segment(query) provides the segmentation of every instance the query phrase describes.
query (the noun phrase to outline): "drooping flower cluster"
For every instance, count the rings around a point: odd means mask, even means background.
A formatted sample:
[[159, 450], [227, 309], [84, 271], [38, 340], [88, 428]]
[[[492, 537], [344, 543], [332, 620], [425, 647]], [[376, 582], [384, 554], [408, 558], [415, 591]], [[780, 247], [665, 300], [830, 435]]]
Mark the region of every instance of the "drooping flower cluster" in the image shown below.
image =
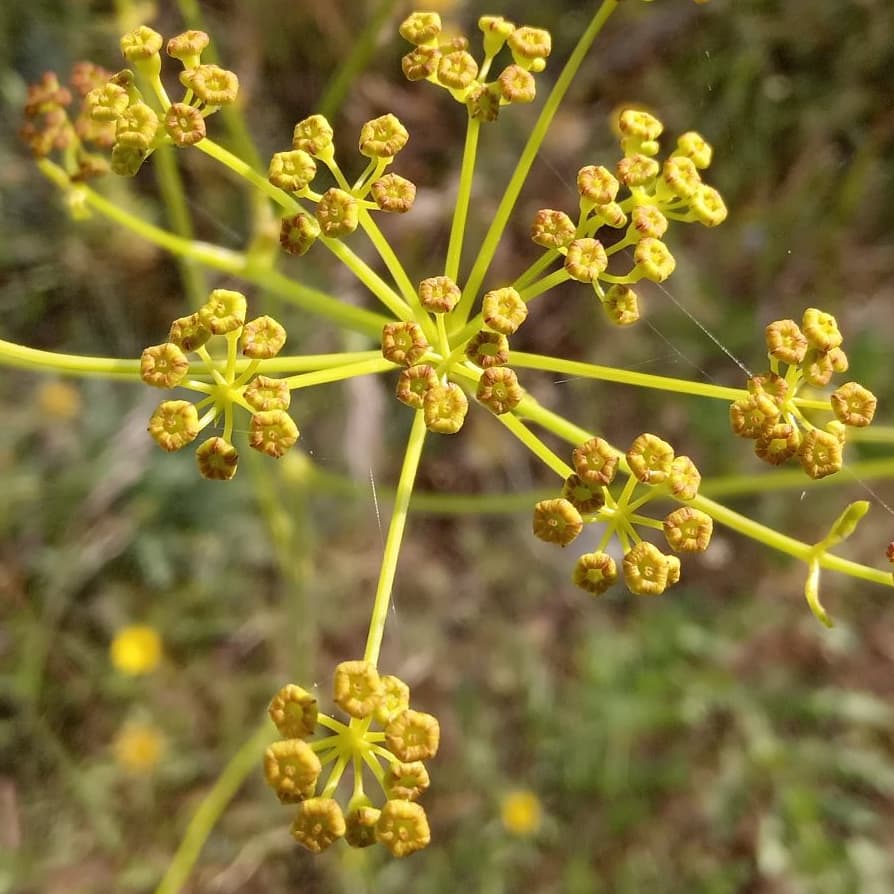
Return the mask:
[[[282, 688], [271, 702], [268, 713], [283, 738], [269, 746], [264, 757], [265, 777], [283, 804], [299, 804], [291, 829], [294, 839], [316, 854], [343, 837], [351, 847], [368, 847], [378, 842], [399, 858], [426, 847], [431, 839], [426, 813], [417, 800], [430, 786], [429, 775], [424, 762], [437, 754], [441, 732], [435, 716], [409, 709], [410, 689], [395, 676], [380, 676], [374, 665], [365, 661], [344, 661], [336, 667], [333, 686], [333, 701], [351, 718], [347, 724], [319, 712], [316, 697], [292, 683]], [[338, 785], [348, 767], [353, 773], [353, 791], [344, 809], [336, 798]], [[364, 771], [370, 773], [385, 797], [376, 806], [365, 791]], [[332, 764], [326, 783], [318, 785], [325, 766]], [[321, 727], [330, 734], [312, 738]]]
[[[245, 322], [247, 303], [243, 293], [217, 288], [197, 312], [173, 321], [167, 342], [145, 348], [141, 358], [141, 377], [148, 385], [168, 389], [182, 387], [205, 395], [196, 403], [185, 400], [165, 400], [155, 409], [148, 427], [151, 437], [166, 451], [176, 451], [193, 442], [202, 430], [222, 417], [224, 422], [223, 434], [204, 441], [195, 452], [202, 477], [215, 480], [230, 480], [237, 471], [238, 453], [231, 441], [234, 407], [241, 407], [251, 413], [249, 428], [249, 446], [277, 459], [296, 443], [300, 433], [288, 413], [291, 395], [288, 380], [262, 375], [263, 362], [276, 356], [285, 343], [286, 333], [282, 326], [268, 315]], [[216, 336], [224, 338], [227, 356], [217, 361], [210, 353], [208, 343]], [[188, 354], [198, 355], [198, 373], [188, 358]], [[240, 349], [245, 360], [239, 361], [236, 354]]]
[[[406, 213], [413, 205], [417, 189], [412, 182], [394, 173], [384, 174], [397, 155], [406, 145], [410, 135], [397, 117], [390, 113], [364, 123], [360, 131], [359, 152], [370, 160], [367, 169], [354, 185], [349, 184], [336, 163], [332, 127], [324, 116], [315, 114], [295, 124], [291, 150], [275, 153], [269, 165], [268, 178], [273, 184], [298, 199], [305, 199], [317, 204], [314, 217], [302, 211], [285, 216], [281, 221], [280, 244], [288, 254], [304, 255], [320, 236], [332, 239], [344, 237], [355, 231], [359, 225], [361, 211], [381, 211], [391, 213]], [[317, 161], [327, 166], [338, 184], [321, 194], [312, 190], [311, 185], [317, 174]]]
[[[800, 324], [790, 319], [774, 321], [765, 328], [770, 370], [747, 380], [748, 396], [734, 402], [729, 409], [732, 431], [739, 436], [754, 441], [755, 454], [770, 465], [780, 465], [795, 456], [810, 478], [819, 479], [841, 470], [847, 427], [865, 427], [872, 423], [877, 403], [876, 397], [858, 382], [847, 382], [830, 394], [827, 402], [803, 399], [803, 391], [828, 385], [834, 373], [847, 372], [848, 359], [841, 347], [843, 340], [835, 317], [816, 308], [807, 308]], [[812, 409], [833, 413], [834, 418], [820, 428], [808, 418]]]
[[[462, 36], [443, 41], [441, 18], [436, 12], [414, 12], [400, 25], [400, 35], [415, 47], [402, 58], [403, 74], [411, 81], [427, 80], [447, 90], [457, 101], [466, 104], [471, 118], [489, 122], [497, 119], [501, 107], [513, 103], [531, 103], [536, 95], [535, 73], [542, 71], [551, 52], [551, 35], [545, 30], [527, 26], [518, 27], [501, 16], [482, 16], [477, 23], [483, 34], [483, 59], [480, 65], [469, 51], [469, 40]], [[494, 59], [506, 45], [514, 59], [491, 81], [487, 81]]]
[[[564, 547], [576, 540], [587, 524], [600, 523], [606, 527], [595, 550], [579, 557], [573, 572], [573, 581], [579, 587], [595, 595], [603, 594], [619, 578], [616, 562], [605, 549], [616, 535], [624, 553], [622, 568], [624, 581], [631, 592], [641, 595], [659, 595], [680, 579], [680, 562], [676, 555], [662, 553], [653, 543], [642, 540], [636, 530], [637, 526], [662, 529], [668, 544], [675, 553], [701, 552], [707, 548], [713, 531], [713, 521], [706, 513], [685, 505], [669, 513], [662, 522], [640, 514], [641, 507], [652, 500], [671, 497], [686, 503], [697, 496], [701, 476], [689, 456], [675, 456], [672, 446], [653, 434], [645, 433], [636, 438], [625, 455], [620, 454], [601, 438], [595, 437], [575, 448], [572, 455], [574, 473], [566, 479], [561, 497], [538, 502], [534, 508], [533, 531], [538, 538]], [[620, 493], [614, 496], [609, 488], [621, 463], [630, 474]]]
[[[677, 147], [663, 163], [656, 161], [663, 124], [650, 113], [629, 108], [620, 114], [618, 125], [624, 154], [613, 172], [603, 166], [587, 165], [578, 172], [579, 212], [576, 222], [562, 210], [542, 209], [537, 214], [531, 227], [531, 239], [549, 252], [564, 256], [565, 277], [590, 284], [612, 324], [628, 326], [639, 320], [638, 296], [632, 285], [642, 279], [663, 283], [675, 270], [675, 259], [663, 240], [670, 221], [699, 222], [708, 227], [722, 223], [728, 212], [718, 191], [704, 183], [699, 172], [710, 165], [713, 149], [697, 132], [687, 132], [678, 138]], [[609, 271], [611, 260], [629, 256], [632, 248], [632, 265], [629, 269]], [[624, 234], [610, 242], [595, 238], [605, 227]], [[622, 185], [630, 195], [618, 201]]]

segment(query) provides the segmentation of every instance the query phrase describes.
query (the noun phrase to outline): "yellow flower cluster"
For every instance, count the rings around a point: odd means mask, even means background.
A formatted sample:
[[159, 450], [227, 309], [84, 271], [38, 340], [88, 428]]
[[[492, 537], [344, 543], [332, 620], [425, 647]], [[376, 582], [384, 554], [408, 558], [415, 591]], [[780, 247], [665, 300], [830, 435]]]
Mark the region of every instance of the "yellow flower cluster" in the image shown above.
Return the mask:
[[[676, 555], [663, 553], [654, 545], [641, 539], [635, 530], [636, 526], [656, 527], [656, 521], [640, 514], [641, 507], [653, 499], [669, 496], [686, 503], [697, 496], [700, 474], [689, 456], [676, 456], [671, 445], [652, 434], [644, 433], [636, 438], [623, 457], [601, 438], [595, 437], [576, 447], [571, 458], [575, 472], [566, 479], [561, 497], [537, 502], [533, 516], [533, 532], [539, 539], [565, 547], [578, 538], [586, 524], [599, 523], [606, 526], [596, 549], [579, 557], [571, 577], [577, 586], [595, 595], [601, 595], [618, 580], [616, 561], [605, 550], [613, 536], [617, 535], [624, 553], [622, 571], [625, 583], [631, 592], [641, 595], [659, 595], [680, 579], [680, 562]], [[660, 525], [668, 544], [675, 553], [701, 552], [707, 549], [713, 530], [713, 520], [705, 513], [687, 505], [668, 513]], [[609, 489], [623, 460], [630, 475], [620, 493], [615, 495]], [[644, 494], [637, 489], [644, 484], [648, 489]]]
[[826, 387], [834, 374], [848, 371], [848, 359], [841, 347], [843, 339], [834, 316], [815, 308], [807, 308], [800, 323], [790, 319], [773, 321], [765, 329], [770, 369], [763, 374], [751, 377], [747, 382], [748, 396], [735, 401], [730, 408], [730, 419], [733, 432], [743, 438], [753, 440], [755, 454], [770, 465], [780, 465], [795, 456], [808, 476], [818, 480], [841, 470], [847, 427], [867, 427], [873, 420], [877, 402], [876, 397], [859, 383], [851, 381], [839, 387], [829, 395], [826, 411], [834, 416], [821, 428], [811, 421], [808, 407], [800, 400], [805, 389]]
[[[141, 356], [141, 378], [152, 387], [170, 389], [181, 386], [205, 395], [196, 404], [186, 400], [165, 400], [157, 407], [150, 420], [148, 429], [152, 438], [166, 451], [176, 451], [193, 442], [202, 430], [222, 416], [224, 420], [223, 434], [204, 441], [195, 453], [202, 477], [214, 480], [230, 480], [237, 472], [238, 452], [231, 442], [234, 407], [242, 407], [252, 414], [249, 425], [249, 445], [274, 458], [280, 457], [295, 444], [299, 436], [297, 427], [289, 415], [290, 393], [288, 380], [262, 375], [263, 363], [278, 355], [286, 340], [285, 329], [269, 315], [246, 321], [247, 302], [243, 293], [217, 288], [198, 311], [173, 322], [166, 342], [146, 348]], [[223, 337], [226, 344], [226, 360], [215, 361], [206, 345], [215, 336]], [[198, 356], [200, 372], [196, 375], [187, 356], [191, 352]], [[240, 370], [237, 360], [238, 350], [248, 361]]]
[[[318, 711], [316, 697], [292, 683], [279, 691], [270, 704], [269, 715], [283, 738], [269, 746], [264, 757], [265, 777], [283, 804], [299, 804], [291, 829], [293, 837], [307, 849], [317, 854], [342, 837], [352, 847], [366, 847], [380, 842], [395, 856], [404, 857], [428, 845], [431, 836], [425, 811], [417, 800], [431, 784], [424, 761], [437, 755], [441, 730], [434, 716], [410, 709], [410, 689], [395, 676], [381, 676], [371, 663], [359, 660], [342, 662], [334, 671], [333, 700], [349, 717], [347, 725]], [[344, 810], [335, 796], [338, 783], [348, 767], [354, 774], [353, 793]], [[385, 796], [378, 807], [364, 791], [363, 768], [370, 770]], [[318, 785], [323, 770], [329, 764], [333, 765], [325, 785]], [[319, 726], [330, 734], [312, 739]]]

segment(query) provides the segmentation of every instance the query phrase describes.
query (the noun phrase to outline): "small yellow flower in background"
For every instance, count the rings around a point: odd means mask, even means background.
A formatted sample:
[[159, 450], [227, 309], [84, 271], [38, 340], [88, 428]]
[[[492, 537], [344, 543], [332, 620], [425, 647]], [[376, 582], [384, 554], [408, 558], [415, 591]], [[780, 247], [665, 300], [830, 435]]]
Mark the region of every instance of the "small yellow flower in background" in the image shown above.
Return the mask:
[[135, 676], [150, 673], [156, 669], [161, 659], [161, 640], [157, 631], [149, 625], [132, 625], [120, 629], [116, 634], [110, 646], [110, 654], [111, 662], [117, 670], [125, 674]]
[[536, 834], [540, 828], [542, 819], [542, 809], [540, 800], [534, 792], [525, 789], [508, 792], [503, 798], [501, 804], [501, 820], [506, 831], [513, 835], [523, 837], [532, 836]]
[[125, 771], [136, 774], [146, 774], [152, 772], [159, 762], [165, 750], [165, 739], [160, 730], [152, 724], [134, 722], [126, 725], [120, 730], [114, 741], [114, 753], [117, 764]]
[[69, 420], [75, 418], [80, 412], [82, 404], [80, 391], [74, 386], [64, 381], [49, 381], [42, 384], [37, 391], [37, 402], [41, 412], [47, 417], [58, 420]]

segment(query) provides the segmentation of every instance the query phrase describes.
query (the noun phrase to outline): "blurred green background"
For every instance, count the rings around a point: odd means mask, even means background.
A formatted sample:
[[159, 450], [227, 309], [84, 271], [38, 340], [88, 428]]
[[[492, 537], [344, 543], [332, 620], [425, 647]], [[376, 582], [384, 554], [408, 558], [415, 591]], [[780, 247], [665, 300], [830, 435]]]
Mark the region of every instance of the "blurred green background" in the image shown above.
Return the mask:
[[[890, 591], [826, 573], [821, 592], [838, 626], [827, 632], [810, 614], [801, 595], [804, 569], [720, 529], [705, 558], [684, 560], [683, 582], [659, 600], [637, 600], [619, 588], [596, 602], [570, 585], [572, 556], [532, 540], [527, 509], [499, 516], [416, 514], [401, 559], [381, 666], [411, 683], [415, 705], [439, 715], [444, 736], [425, 801], [435, 840], [406, 862], [340, 847], [310, 858], [288, 836], [289, 817], [253, 771], [209, 839], [185, 892], [509, 892], [649, 894], [887, 894], [894, 889], [894, 617]], [[391, 398], [392, 376], [306, 391], [292, 405], [312, 467], [297, 460], [253, 461], [226, 487], [197, 478], [191, 455], [160, 455], [144, 433], [156, 397], [141, 387], [96, 381], [61, 384], [4, 368], [0, 383], [0, 893], [153, 892], [193, 812], [227, 762], [257, 727], [271, 694], [287, 680], [318, 686], [325, 704], [333, 666], [361, 652], [383, 541], [370, 479], [375, 481], [384, 525], [410, 413]], [[645, 320], [631, 331], [609, 331], [587, 290], [572, 283], [539, 302], [513, 346], [646, 371], [740, 385], [742, 371], [688, 316], [692, 313], [744, 365], [760, 368], [764, 324], [816, 305], [838, 316], [855, 377], [879, 396], [881, 422], [891, 421], [894, 284], [894, 6], [887, 0], [716, 0], [705, 7], [677, 0], [626, 1], [601, 35], [556, 121], [493, 267], [492, 282], [512, 279], [536, 256], [526, 232], [538, 207], [575, 210], [575, 171], [618, 157], [608, 118], [620, 102], [642, 102], [665, 120], [668, 135], [697, 128], [716, 146], [709, 180], [723, 192], [732, 213], [720, 230], [676, 226], [669, 240], [679, 261], [674, 277], [645, 296]], [[188, 307], [176, 262], [98, 217], [75, 223], [16, 138], [26, 83], [85, 57], [118, 68], [116, 11], [110, 3], [4, 0], [0, 16], [0, 337], [47, 349], [133, 358]], [[293, 122], [339, 98], [332, 85], [365, 22], [382, 17], [371, 60], [332, 115], [343, 166], [360, 171], [352, 151], [361, 122], [392, 110], [412, 133], [395, 169], [418, 183], [418, 202], [410, 217], [385, 224], [414, 280], [442, 264], [462, 145], [464, 112], [439, 90], [400, 78], [402, 4], [214, 1], [198, 4], [224, 63], [239, 72], [245, 114], [262, 158], [288, 147]], [[532, 373], [523, 380], [541, 401], [621, 445], [646, 428], [658, 432], [710, 476], [762, 470], [745, 444], [728, 434], [726, 405]], [[734, 507], [803, 540], [818, 540], [848, 500], [871, 499], [874, 512], [844, 550], [849, 557], [881, 567], [894, 530], [892, 485], [858, 480], [844, 471], [839, 487], [799, 488], [732, 500]], [[422, 491], [514, 492], [556, 485], [485, 413], [474, 413], [458, 438], [430, 438], [419, 479]], [[252, 199], [204, 155], [178, 155], [198, 237], [237, 249], [262, 238]], [[436, 6], [470, 34], [485, 11], [553, 30], [554, 54], [539, 88], [541, 97], [591, 16], [590, 4], [509, 2], [502, 7], [440, 1]], [[537, 109], [511, 108], [484, 133], [469, 237], [474, 245], [486, 229]], [[367, 344], [249, 287], [252, 309], [270, 309], [287, 324], [292, 351], [357, 350]], [[117, 630], [150, 623], [163, 639], [163, 660], [155, 673], [130, 679], [113, 670], [108, 647]], [[367, 300], [348, 275], [317, 250], [281, 268], [350, 302]], [[103, 181], [102, 191], [154, 221], [166, 220], [150, 162], [132, 183]], [[527, 835], [501, 818], [508, 792], [534, 792], [543, 815]], [[140, 772], [122, 754], [122, 732], [139, 723], [163, 748]], [[179, 31], [191, 4], [166, 0], [139, 10], [166, 37]], [[886, 455], [884, 446], [855, 445], [850, 459]], [[209, 130], [227, 142], [225, 123], [215, 119]], [[232, 282], [209, 274], [208, 288]]]

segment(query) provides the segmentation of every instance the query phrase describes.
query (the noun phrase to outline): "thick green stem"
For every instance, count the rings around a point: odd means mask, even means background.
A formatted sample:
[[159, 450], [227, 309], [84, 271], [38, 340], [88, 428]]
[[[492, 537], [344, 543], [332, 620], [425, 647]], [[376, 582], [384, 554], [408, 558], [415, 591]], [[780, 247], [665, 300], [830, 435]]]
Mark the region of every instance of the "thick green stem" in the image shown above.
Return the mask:
[[618, 0], [604, 0], [596, 14], [579, 40], [546, 101], [524, 148], [492, 222], [486, 234], [464, 290], [462, 299], [457, 309], [457, 318], [461, 325], [468, 317], [519, 195], [555, 115], [563, 99], [594, 40], [618, 5]]
[[256, 770], [263, 754], [273, 737], [270, 721], [265, 717], [264, 722], [241, 747], [226, 766], [191, 818], [180, 844], [154, 894], [178, 894], [186, 882], [205, 843], [226, 808], [250, 773]]
[[445, 275], [455, 282], [458, 280], [465, 229], [474, 176], [474, 170], [480, 126], [480, 120], [470, 116], [468, 120], [458, 191], [452, 222], [445, 268]]
[[27, 347], [0, 339], [0, 365], [82, 377], [95, 377], [140, 380], [140, 361], [127, 359], [90, 357], [50, 352]]
[[375, 665], [378, 661], [390, 600], [395, 573], [410, 502], [427, 429], [422, 410], [416, 410], [397, 487], [395, 502], [388, 530], [364, 656], [364, 660]]
[[380, 373], [396, 369], [394, 363], [380, 356], [379, 357], [351, 364], [347, 364], [289, 377], [285, 380], [291, 390], [333, 382], [364, 375]]

